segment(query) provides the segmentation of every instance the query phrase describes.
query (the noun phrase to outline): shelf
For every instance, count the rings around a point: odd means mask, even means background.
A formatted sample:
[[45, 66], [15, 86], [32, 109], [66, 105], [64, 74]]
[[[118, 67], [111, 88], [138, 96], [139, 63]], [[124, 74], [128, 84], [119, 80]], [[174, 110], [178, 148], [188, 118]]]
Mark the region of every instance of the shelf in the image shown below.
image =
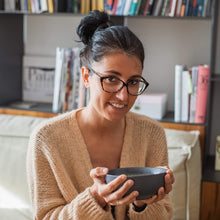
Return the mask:
[[[144, 15], [125, 15], [127, 16], [121, 15], [114, 15], [108, 14], [113, 17], [134, 18], [145, 18], [162, 19], [178, 19], [185, 20], [183, 19], [204, 20], [210, 20], [211, 18], [210, 16], [206, 17], [188, 16], [181, 17], [169, 16], [162, 16]], [[55, 13], [44, 12], [34, 13], [26, 11], [4, 11], [0, 10], [0, 14], [13, 14], [30, 15], [40, 15], [55, 16], [59, 15], [68, 16], [73, 16], [71, 15], [78, 16], [83, 16], [87, 14], [84, 14], [79, 13], [63, 12], [53, 12]]]
[[215, 156], [208, 156], [205, 162], [203, 171], [203, 175], [202, 180], [208, 182], [215, 182], [220, 183], [220, 171], [217, 171], [214, 169], [215, 165]]
[[161, 122], [175, 123], [180, 124], [184, 124], [189, 125], [187, 124], [198, 126], [204, 126], [207, 124], [203, 124], [193, 123], [186, 121], [188, 122], [183, 122], [179, 121], [179, 122], [174, 121], [174, 112], [172, 111], [168, 111], [165, 115], [161, 120], [157, 120]]
[[210, 79], [212, 82], [220, 82], [220, 74], [213, 74]]
[[4, 114], [21, 115], [37, 117], [46, 117], [46, 118], [55, 116], [59, 114], [60, 113], [53, 113], [52, 110], [52, 104], [42, 103], [38, 103], [38, 105], [34, 107], [28, 108], [30, 109], [22, 108], [12, 108], [14, 107], [0, 105], [0, 114]]

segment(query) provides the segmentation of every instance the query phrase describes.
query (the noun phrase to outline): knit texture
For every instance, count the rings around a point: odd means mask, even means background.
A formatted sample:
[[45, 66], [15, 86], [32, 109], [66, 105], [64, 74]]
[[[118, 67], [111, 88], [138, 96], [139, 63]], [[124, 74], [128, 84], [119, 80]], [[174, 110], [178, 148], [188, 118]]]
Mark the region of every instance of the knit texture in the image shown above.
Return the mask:
[[[113, 220], [109, 206], [104, 210], [99, 205], [90, 193], [89, 188], [92, 186], [93, 182], [89, 175], [91, 169], [93, 168], [88, 151], [76, 119], [76, 114], [79, 110], [75, 110], [50, 119], [41, 124], [35, 129], [30, 138], [27, 157], [27, 167], [28, 181], [34, 214], [34, 218], [39, 220], [43, 219], [60, 220]], [[163, 166], [168, 164], [168, 160], [166, 140], [164, 131], [161, 125], [156, 121], [144, 116], [129, 112], [126, 116], [126, 127], [120, 162], [120, 167], [147, 167]], [[129, 219], [133, 220], [146, 219], [171, 219], [173, 211], [168, 194], [163, 200], [148, 206], [145, 210], [139, 213], [134, 211], [133, 205], [125, 206], [117, 206], [115, 210], [116, 220], [122, 220]]]

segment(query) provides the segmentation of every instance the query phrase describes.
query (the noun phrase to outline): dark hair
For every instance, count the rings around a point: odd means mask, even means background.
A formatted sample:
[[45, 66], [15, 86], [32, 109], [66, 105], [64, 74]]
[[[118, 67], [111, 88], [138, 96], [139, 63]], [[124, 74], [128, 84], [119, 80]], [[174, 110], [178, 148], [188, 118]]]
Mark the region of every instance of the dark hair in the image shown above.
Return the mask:
[[144, 57], [145, 57], [143, 45], [136, 35], [125, 26], [112, 26], [112, 24], [107, 13], [98, 11], [99, 10], [94, 10], [87, 15], [82, 18], [80, 23], [77, 29], [77, 33], [84, 45], [85, 46], [81, 49], [80, 56], [80, 62], [81, 66], [86, 65], [84, 66], [89, 66], [93, 60], [97, 62], [101, 60], [105, 56], [117, 52], [124, 52], [129, 55], [133, 55], [139, 58], [141, 62], [143, 69]]

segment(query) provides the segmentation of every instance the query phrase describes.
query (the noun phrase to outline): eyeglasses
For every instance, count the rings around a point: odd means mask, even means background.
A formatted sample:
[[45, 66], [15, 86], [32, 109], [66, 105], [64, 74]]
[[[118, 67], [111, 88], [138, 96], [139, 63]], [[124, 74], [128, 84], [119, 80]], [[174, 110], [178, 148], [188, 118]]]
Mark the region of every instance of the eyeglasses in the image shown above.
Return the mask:
[[135, 96], [141, 95], [146, 89], [149, 85], [149, 83], [141, 76], [134, 76], [130, 79], [126, 83], [120, 79], [112, 75], [113, 76], [103, 76], [105, 77], [100, 76], [97, 72], [90, 68], [89, 70], [100, 78], [100, 80], [102, 88], [105, 92], [111, 93], [115, 93], [119, 92], [125, 85], [127, 88], [128, 95], [129, 94]]

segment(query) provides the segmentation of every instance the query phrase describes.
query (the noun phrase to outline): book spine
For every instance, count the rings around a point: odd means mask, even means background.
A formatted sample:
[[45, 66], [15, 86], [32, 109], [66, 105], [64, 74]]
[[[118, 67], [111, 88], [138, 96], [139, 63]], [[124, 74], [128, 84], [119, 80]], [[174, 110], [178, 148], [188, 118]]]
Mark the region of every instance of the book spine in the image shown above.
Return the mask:
[[137, 0], [133, 0], [131, 4], [130, 10], [129, 11], [129, 15], [133, 16], [134, 14], [135, 16], [135, 12], [137, 5], [138, 0], [137, 2]]
[[189, 120], [191, 123], [195, 123], [195, 118], [196, 106], [197, 92], [197, 88], [198, 72], [198, 68], [199, 67], [195, 66], [193, 67], [192, 68], [192, 93], [190, 99], [190, 116]]
[[180, 17], [181, 16], [181, 12], [182, 0], [178, 0], [177, 5], [176, 12], [175, 16]]
[[198, 71], [198, 78], [197, 93], [196, 112], [195, 119], [195, 123], [205, 123], [206, 118], [207, 100], [208, 96], [209, 78], [210, 69], [209, 66], [205, 65], [204, 66], [200, 65]]
[[47, 0], [41, 0], [41, 11], [43, 12], [47, 12], [48, 11]]
[[185, 17], [189, 15], [190, 1], [191, 0], [186, 0], [185, 10], [184, 15]]
[[138, 14], [140, 10], [142, 0], [138, 0], [135, 12], [135, 15], [139, 15]]
[[183, 17], [185, 16], [186, 4], [186, 0], [182, 0], [181, 11], [181, 12], [180, 16]]
[[181, 111], [182, 109], [181, 104], [182, 100], [181, 102], [182, 96], [182, 76], [183, 66], [181, 65], [175, 65], [175, 92], [174, 96], [175, 94], [174, 101], [174, 121], [178, 122], [181, 121]]
[[161, 14], [163, 4], [163, 0], [157, 0], [155, 3], [154, 8], [152, 14], [155, 16], [160, 16]]
[[188, 121], [189, 109], [189, 71], [183, 71], [182, 74], [182, 104], [181, 109], [182, 107], [181, 114], [181, 120], [182, 122], [186, 122]]
[[53, 98], [52, 111], [55, 112], [59, 112], [60, 110], [59, 108], [61, 87], [62, 69], [63, 64], [64, 50], [62, 48], [58, 47], [56, 49], [56, 62], [55, 69], [54, 86], [54, 93]]
[[170, 11], [169, 16], [172, 17], [175, 15], [176, 4], [176, 0], [172, 0], [172, 4], [170, 8]]
[[118, 0], [114, 0], [112, 12], [112, 15], [115, 15], [116, 13], [117, 8]]
[[54, 13], [54, 7], [53, 0], [48, 0], [48, 9], [49, 13]]

